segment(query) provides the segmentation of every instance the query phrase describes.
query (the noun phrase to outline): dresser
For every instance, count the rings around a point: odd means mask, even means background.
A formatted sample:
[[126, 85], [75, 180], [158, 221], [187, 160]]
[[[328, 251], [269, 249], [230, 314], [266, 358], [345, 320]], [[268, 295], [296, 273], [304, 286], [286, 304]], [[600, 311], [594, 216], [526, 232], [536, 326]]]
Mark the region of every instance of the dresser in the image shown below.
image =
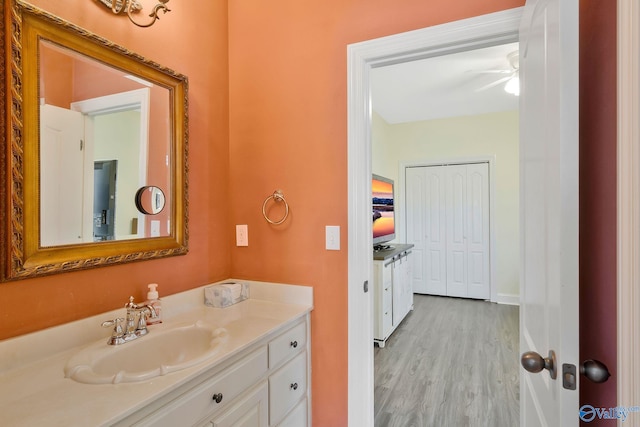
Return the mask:
[[385, 346], [385, 342], [413, 307], [413, 292], [411, 282], [413, 257], [411, 248], [415, 245], [409, 244], [393, 244], [391, 248], [373, 252], [374, 333], [374, 340], [381, 348]]

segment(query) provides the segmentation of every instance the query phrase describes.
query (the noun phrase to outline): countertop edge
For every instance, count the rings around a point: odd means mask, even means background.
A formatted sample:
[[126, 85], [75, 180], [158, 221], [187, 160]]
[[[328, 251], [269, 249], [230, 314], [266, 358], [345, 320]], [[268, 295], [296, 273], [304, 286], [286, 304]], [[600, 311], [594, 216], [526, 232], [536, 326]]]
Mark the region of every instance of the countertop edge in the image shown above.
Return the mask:
[[374, 251], [373, 254], [373, 259], [376, 261], [381, 261], [389, 259], [401, 253], [411, 249], [414, 247], [414, 244], [408, 244], [394, 243], [392, 247], [388, 250]]

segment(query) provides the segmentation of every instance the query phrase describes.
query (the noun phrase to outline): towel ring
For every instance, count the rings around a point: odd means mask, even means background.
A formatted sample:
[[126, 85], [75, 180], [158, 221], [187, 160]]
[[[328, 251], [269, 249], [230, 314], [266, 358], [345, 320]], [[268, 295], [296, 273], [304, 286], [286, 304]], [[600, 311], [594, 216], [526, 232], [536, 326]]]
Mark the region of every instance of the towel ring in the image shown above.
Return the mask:
[[[270, 223], [276, 225], [282, 224], [287, 218], [289, 213], [289, 206], [281, 190], [276, 190], [273, 194], [267, 197], [264, 202], [262, 208], [262, 212], [265, 219]], [[266, 212], [266, 206], [270, 199], [272, 199], [276, 202], [284, 202], [285, 208], [285, 212], [283, 217], [279, 220], [273, 220], [269, 218]]]

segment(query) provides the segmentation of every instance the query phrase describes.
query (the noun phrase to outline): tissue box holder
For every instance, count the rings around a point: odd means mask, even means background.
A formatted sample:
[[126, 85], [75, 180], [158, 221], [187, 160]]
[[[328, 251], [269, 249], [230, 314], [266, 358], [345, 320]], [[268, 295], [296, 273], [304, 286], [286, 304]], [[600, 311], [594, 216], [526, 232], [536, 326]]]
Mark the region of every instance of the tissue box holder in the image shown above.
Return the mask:
[[218, 308], [222, 308], [227, 307], [242, 301], [249, 297], [249, 285], [245, 283], [239, 283], [229, 282], [216, 285], [205, 287], [205, 305]]

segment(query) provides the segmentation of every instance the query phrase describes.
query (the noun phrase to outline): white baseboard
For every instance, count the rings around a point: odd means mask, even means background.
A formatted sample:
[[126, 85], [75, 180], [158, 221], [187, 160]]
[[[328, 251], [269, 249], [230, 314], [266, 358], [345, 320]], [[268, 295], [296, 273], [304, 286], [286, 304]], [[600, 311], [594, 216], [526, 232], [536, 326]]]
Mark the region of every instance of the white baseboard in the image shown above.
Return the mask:
[[499, 304], [512, 305], [520, 306], [520, 296], [516, 294], [510, 294], [498, 293], [497, 297], [497, 301], [495, 301]]

